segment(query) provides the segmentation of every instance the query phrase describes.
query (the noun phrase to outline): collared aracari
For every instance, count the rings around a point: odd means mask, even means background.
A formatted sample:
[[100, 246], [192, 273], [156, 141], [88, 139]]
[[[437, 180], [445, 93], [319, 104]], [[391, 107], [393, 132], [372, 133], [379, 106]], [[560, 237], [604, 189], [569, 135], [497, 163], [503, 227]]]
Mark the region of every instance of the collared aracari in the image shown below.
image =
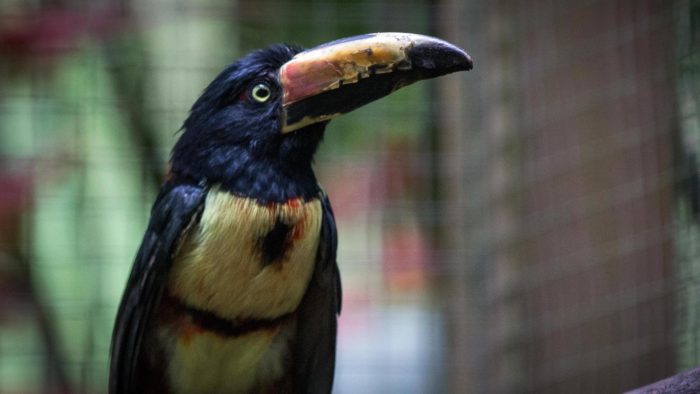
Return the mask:
[[417, 81], [471, 68], [472, 60], [463, 50], [437, 38], [405, 33], [375, 33], [338, 40], [308, 50], [292, 45], [275, 45], [255, 51], [222, 70], [193, 105], [171, 156], [170, 172], [152, 208], [151, 217], [122, 298], [112, 336], [109, 393], [330, 393], [333, 384], [337, 321], [341, 303], [340, 279], [336, 260], [336, 229], [332, 209], [313, 172], [312, 159], [329, 120]]

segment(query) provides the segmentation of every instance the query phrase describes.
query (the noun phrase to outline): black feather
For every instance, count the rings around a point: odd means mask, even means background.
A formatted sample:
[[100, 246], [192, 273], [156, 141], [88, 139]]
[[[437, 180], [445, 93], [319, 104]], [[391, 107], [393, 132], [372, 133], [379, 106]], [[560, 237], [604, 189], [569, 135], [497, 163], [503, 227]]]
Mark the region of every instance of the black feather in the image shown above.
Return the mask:
[[283, 221], [281, 217], [277, 216], [273, 229], [264, 236], [261, 243], [261, 247], [263, 262], [263, 264], [268, 265], [277, 262], [284, 257], [285, 253], [291, 244], [291, 240], [290, 238], [293, 227]]
[[160, 301], [174, 253], [179, 242], [196, 217], [196, 213], [202, 209], [206, 191], [198, 186], [183, 184], [178, 185], [166, 184], [161, 191], [153, 207], [149, 224], [133, 266], [117, 315], [112, 338], [109, 392], [113, 394], [133, 393], [142, 391], [139, 380], [144, 371], [139, 369], [139, 363], [142, 357], [144, 336], [154, 314], [155, 307]]
[[333, 211], [327, 197], [323, 196], [322, 202], [323, 214], [320, 243], [317, 254], [314, 272], [307, 291], [299, 306], [298, 313], [298, 335], [294, 350], [294, 377], [296, 392], [300, 393], [323, 394], [331, 393], [334, 376], [337, 329], [337, 316], [341, 309], [341, 298], [340, 277], [336, 261], [337, 245], [337, 233]]

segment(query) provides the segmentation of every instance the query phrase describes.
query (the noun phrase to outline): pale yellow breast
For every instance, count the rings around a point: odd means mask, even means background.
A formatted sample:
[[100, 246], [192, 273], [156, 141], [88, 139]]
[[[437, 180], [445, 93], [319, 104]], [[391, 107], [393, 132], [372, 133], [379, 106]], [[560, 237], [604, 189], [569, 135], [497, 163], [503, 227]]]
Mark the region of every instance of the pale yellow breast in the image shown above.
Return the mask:
[[201, 332], [196, 335], [183, 335], [182, 329], [173, 332], [171, 327], [162, 327], [160, 333], [161, 341], [169, 345], [169, 352], [167, 373], [173, 392], [180, 394], [219, 393], [243, 393], [258, 392], [255, 387], [263, 387], [283, 377], [285, 373], [285, 360], [288, 360], [288, 340], [295, 330], [295, 326], [292, 321], [273, 330], [263, 330], [250, 333], [241, 337], [221, 337], [211, 332]]
[[[262, 205], [251, 199], [235, 196], [213, 188], [208, 194], [200, 222], [190, 233], [175, 257], [169, 280], [169, 291], [189, 305], [214, 312], [223, 318], [274, 318], [293, 311], [297, 308], [310, 280], [318, 247], [321, 222], [321, 205], [318, 200], [312, 201], [294, 200], [284, 204], [272, 204]], [[261, 241], [272, 229], [279, 216], [292, 227], [293, 238], [288, 249], [281, 260], [269, 265], [262, 264]]]

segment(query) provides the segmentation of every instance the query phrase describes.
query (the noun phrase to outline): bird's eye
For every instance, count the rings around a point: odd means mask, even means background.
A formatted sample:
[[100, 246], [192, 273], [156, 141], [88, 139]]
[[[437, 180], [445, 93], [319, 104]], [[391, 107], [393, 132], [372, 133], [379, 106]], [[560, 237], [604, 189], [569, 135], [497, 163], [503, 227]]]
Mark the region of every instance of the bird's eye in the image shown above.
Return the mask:
[[265, 83], [257, 83], [251, 88], [250, 95], [255, 102], [263, 103], [269, 100], [272, 95], [271, 88]]

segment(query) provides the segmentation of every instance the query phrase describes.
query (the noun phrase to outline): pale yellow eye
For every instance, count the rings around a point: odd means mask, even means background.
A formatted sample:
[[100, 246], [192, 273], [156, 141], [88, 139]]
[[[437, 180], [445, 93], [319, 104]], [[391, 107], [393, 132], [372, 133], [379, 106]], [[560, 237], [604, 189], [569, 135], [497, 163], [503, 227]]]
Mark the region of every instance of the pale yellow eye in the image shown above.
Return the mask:
[[258, 102], [263, 103], [269, 100], [272, 94], [270, 87], [264, 83], [258, 83], [252, 88], [251, 92], [251, 96], [254, 100]]

